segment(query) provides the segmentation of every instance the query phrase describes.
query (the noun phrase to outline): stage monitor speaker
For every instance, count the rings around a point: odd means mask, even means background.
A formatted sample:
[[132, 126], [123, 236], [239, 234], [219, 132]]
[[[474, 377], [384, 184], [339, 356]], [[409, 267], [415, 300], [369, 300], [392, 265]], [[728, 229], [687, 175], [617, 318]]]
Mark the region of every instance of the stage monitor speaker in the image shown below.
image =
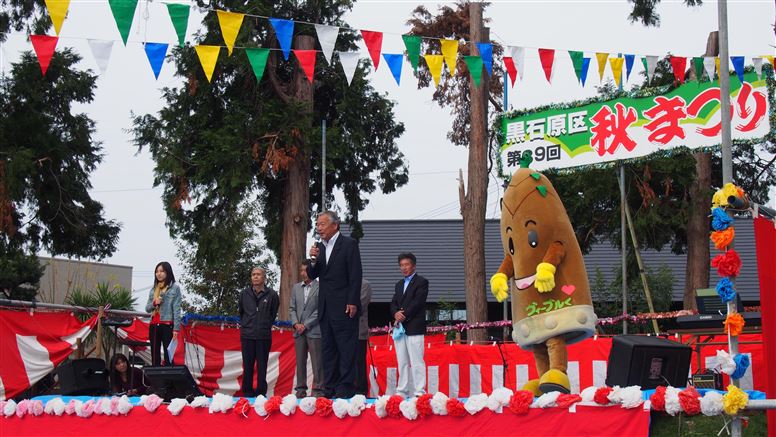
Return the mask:
[[638, 335], [619, 335], [613, 338], [607, 368], [606, 384], [611, 387], [617, 385], [622, 387], [638, 385], [644, 390], [653, 389], [661, 385], [668, 385], [676, 387], [686, 387], [688, 378], [692, 351], [690, 347], [673, 341], [657, 337]]
[[81, 395], [91, 395], [96, 396], [105, 394], [109, 392], [108, 373], [104, 360], [96, 358], [87, 358], [74, 360], [64, 363], [57, 368], [57, 374], [59, 379], [60, 391], [62, 395], [74, 396]]
[[175, 398], [185, 398], [190, 401], [195, 397], [202, 394], [192, 376], [186, 366], [163, 366], [161, 367], [147, 367], [143, 370], [145, 382], [152, 387], [152, 391], [165, 400], [169, 401]]

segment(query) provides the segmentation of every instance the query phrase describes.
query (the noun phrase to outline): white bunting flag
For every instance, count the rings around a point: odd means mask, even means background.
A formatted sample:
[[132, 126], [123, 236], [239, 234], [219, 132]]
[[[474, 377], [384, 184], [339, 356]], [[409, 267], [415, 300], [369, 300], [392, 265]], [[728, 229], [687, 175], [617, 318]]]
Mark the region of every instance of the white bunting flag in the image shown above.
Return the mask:
[[524, 68], [525, 62], [525, 49], [522, 47], [510, 47], [511, 56], [513, 60], [514, 65], [521, 80], [523, 79]]
[[712, 56], [708, 56], [703, 59], [704, 68], [708, 76], [710, 81], [713, 81], [715, 77], [716, 64], [715, 57]]
[[114, 41], [110, 40], [105, 40], [87, 39], [93, 56], [100, 70], [101, 74], [104, 74], [108, 67]]
[[339, 27], [317, 24], [315, 26], [320, 46], [327, 63], [331, 64], [331, 60], [332, 56], [340, 29]]
[[360, 58], [360, 52], [337, 52], [343, 69], [347, 79], [349, 86], [351, 83], [355, 72], [358, 66]]
[[752, 59], [753, 63], [754, 69], [757, 75], [758, 79], [761, 78], [762, 73], [763, 59], [759, 57], [756, 57]]
[[646, 59], [647, 73], [648, 81], [652, 81], [657, 64], [658, 60], [658, 56], [651, 55], [649, 56], [645, 56], [644, 59]]

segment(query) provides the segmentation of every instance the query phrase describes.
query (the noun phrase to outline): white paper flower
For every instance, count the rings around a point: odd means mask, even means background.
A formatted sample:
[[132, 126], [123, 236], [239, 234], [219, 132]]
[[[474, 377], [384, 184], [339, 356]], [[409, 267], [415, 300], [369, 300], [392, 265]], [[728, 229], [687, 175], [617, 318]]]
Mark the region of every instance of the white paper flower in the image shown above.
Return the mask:
[[264, 395], [260, 395], [255, 398], [255, 399], [253, 407], [254, 407], [255, 412], [259, 415], [263, 417], [267, 416], [268, 414], [264, 406], [267, 401], [267, 399]]
[[470, 396], [465, 403], [464, 407], [469, 414], [473, 415], [481, 411], [487, 404], [488, 397], [485, 393], [481, 393], [476, 395]]
[[503, 407], [508, 405], [512, 395], [513, 395], [513, 391], [511, 389], [504, 387], [499, 387], [494, 390], [488, 398], [487, 406], [490, 410], [498, 413], [502, 412]]
[[204, 396], [199, 396], [194, 399], [191, 403], [190, 405], [194, 408], [209, 407], [210, 401], [207, 396], [202, 395]]
[[350, 401], [348, 411], [348, 415], [352, 417], [356, 417], [361, 415], [362, 411], [367, 407], [366, 401], [366, 397], [363, 395], [355, 395]]
[[723, 410], [723, 396], [721, 393], [714, 391], [708, 391], [701, 399], [700, 403], [701, 409], [702, 414], [708, 416], [716, 416], [721, 414]]
[[727, 352], [723, 350], [717, 350], [716, 355], [716, 363], [713, 368], [716, 369], [728, 375], [730, 375], [735, 372], [736, 368], [736, 364], [732, 356]]
[[17, 403], [13, 400], [12, 399], [8, 401], [7, 401], [3, 409], [3, 414], [7, 417], [13, 416], [15, 414], [16, 410]]
[[143, 405], [147, 411], [152, 413], [156, 411], [163, 401], [158, 395], [152, 394], [146, 398]]
[[679, 402], [678, 396], [680, 389], [670, 386], [666, 388], [665, 399], [665, 411], [672, 416], [674, 416], [679, 413], [683, 411]]
[[61, 397], [56, 397], [48, 401], [45, 406], [44, 411], [47, 414], [52, 415], [61, 416], [64, 412], [66, 405]]
[[599, 387], [591, 386], [586, 388], [580, 393], [580, 397], [582, 398], [582, 402], [592, 403], [596, 401], [594, 401], [595, 394], [598, 388]]
[[557, 406], [556, 402], [561, 393], [562, 392], [556, 391], [545, 393], [540, 396], [533, 402], [533, 406], [540, 408], [548, 408]]
[[280, 409], [281, 413], [287, 416], [294, 413], [298, 405], [296, 396], [292, 394], [288, 394], [282, 398]]
[[447, 415], [447, 406], [448, 396], [440, 392], [436, 392], [430, 401], [430, 404], [432, 408], [433, 413], [437, 415]]
[[129, 400], [129, 398], [125, 395], [124, 395], [119, 399], [117, 409], [119, 414], [123, 415], [127, 415], [129, 412], [133, 407]]
[[387, 412], [386, 408], [387, 402], [390, 396], [386, 395], [382, 395], [374, 402], [375, 414], [380, 418], [384, 418], [387, 416]]
[[643, 404], [643, 393], [640, 386], [636, 385], [631, 386], [627, 387], [621, 389], [619, 395], [621, 404], [623, 408], [634, 408], [638, 407]]
[[174, 398], [170, 403], [167, 408], [170, 413], [175, 416], [179, 415], [182, 411], [184, 407], [188, 405], [187, 399], [179, 398]]
[[418, 416], [417, 405], [417, 398], [414, 397], [409, 399], [405, 400], [400, 403], [400, 410], [402, 414], [406, 419], [411, 420], [416, 420]]
[[315, 414], [316, 404], [316, 397], [306, 397], [301, 399], [299, 403], [299, 409], [303, 411], [306, 415], [311, 415]]
[[344, 418], [348, 414], [349, 402], [345, 399], [339, 398], [333, 401], [332, 410], [336, 417], [340, 419]]
[[612, 389], [607, 396], [608, 401], [612, 404], [620, 404], [621, 402], [621, 392], [622, 388], [620, 386], [616, 385], [612, 387]]
[[108, 416], [112, 415], [111, 406], [111, 399], [107, 397], [103, 397], [97, 400], [97, 405], [95, 410], [95, 414], [100, 414]]
[[148, 395], [141, 395], [139, 401], [137, 405], [140, 406], [144, 406], [145, 401], [148, 397]]

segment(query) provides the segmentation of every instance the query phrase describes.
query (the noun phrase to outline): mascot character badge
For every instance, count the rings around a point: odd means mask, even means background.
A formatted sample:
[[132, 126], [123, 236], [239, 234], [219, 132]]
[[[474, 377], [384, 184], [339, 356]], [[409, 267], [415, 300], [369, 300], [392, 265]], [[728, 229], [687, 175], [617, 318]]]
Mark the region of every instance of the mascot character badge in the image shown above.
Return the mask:
[[508, 279], [513, 278], [515, 287], [512, 298], [513, 338], [522, 348], [533, 351], [539, 378], [531, 380], [522, 388], [538, 395], [553, 391], [570, 392], [570, 386], [567, 374], [567, 345], [586, 339], [594, 334], [597, 320], [592, 304], [588, 280], [580, 248], [566, 211], [555, 189], [545, 176], [529, 168], [520, 168], [513, 175], [503, 197], [500, 228], [505, 257], [498, 271], [491, 279], [491, 290], [500, 303], [509, 295]]

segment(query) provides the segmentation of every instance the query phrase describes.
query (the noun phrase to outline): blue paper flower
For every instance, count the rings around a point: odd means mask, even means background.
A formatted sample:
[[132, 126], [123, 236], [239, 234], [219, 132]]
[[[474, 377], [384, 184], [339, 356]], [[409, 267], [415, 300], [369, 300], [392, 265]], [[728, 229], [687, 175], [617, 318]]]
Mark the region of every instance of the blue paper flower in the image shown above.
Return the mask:
[[712, 228], [717, 231], [719, 231], [727, 229], [733, 221], [722, 208], [718, 207], [712, 210]]
[[734, 357], [734, 361], [736, 364], [736, 369], [730, 376], [734, 379], [739, 379], [743, 376], [750, 365], [750, 359], [748, 354], [738, 354]]
[[736, 297], [736, 291], [730, 279], [725, 277], [718, 282], [716, 286], [716, 290], [722, 301], [726, 303], [733, 301]]

